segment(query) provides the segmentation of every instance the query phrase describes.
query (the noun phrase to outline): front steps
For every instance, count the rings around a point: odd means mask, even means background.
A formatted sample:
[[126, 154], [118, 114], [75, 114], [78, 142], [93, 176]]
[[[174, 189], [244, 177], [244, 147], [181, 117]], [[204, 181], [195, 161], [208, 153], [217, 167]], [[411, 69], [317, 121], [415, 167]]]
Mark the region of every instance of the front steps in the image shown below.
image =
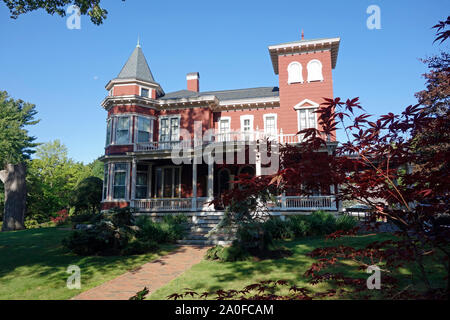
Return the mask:
[[224, 212], [203, 212], [198, 215], [194, 215], [189, 217], [189, 221], [186, 226], [187, 233], [183, 240], [176, 241], [180, 244], [197, 245], [227, 245], [232, 243], [233, 237], [228, 234], [219, 231], [217, 232], [210, 232], [215, 229], [221, 220]]

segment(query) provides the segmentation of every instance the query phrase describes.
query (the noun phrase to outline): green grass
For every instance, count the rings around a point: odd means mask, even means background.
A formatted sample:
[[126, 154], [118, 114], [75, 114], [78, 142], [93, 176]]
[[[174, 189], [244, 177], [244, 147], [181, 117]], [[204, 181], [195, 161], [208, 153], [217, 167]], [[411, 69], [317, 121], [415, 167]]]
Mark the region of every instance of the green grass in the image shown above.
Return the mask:
[[[376, 240], [381, 241], [388, 239], [393, 236], [386, 234], [352, 237], [345, 237], [335, 241], [316, 238], [282, 242], [282, 244], [293, 251], [293, 255], [287, 258], [275, 260], [227, 262], [221, 262], [204, 260], [180, 276], [150, 295], [147, 299], [167, 299], [168, 295], [175, 293], [184, 293], [186, 288], [192, 289], [198, 293], [211, 292], [220, 289], [227, 290], [232, 289], [239, 290], [250, 284], [256, 283], [262, 280], [288, 280], [291, 284], [295, 284], [300, 287], [307, 287], [313, 291], [320, 292], [332, 287], [328, 284], [324, 283], [315, 286], [309, 285], [303, 274], [315, 260], [305, 255], [317, 247], [333, 246], [340, 244], [361, 247]], [[370, 275], [362, 271], [357, 271], [354, 261], [344, 261], [341, 265], [335, 267], [334, 271], [343, 273], [347, 275], [366, 279]], [[406, 269], [399, 269], [399, 276], [401, 280], [400, 288], [404, 288], [411, 283], [411, 274], [417, 274], [415, 268]], [[443, 270], [433, 265], [430, 271], [430, 276], [434, 282], [442, 281]], [[375, 299], [378, 290], [370, 290]], [[279, 293], [287, 293], [286, 290]]]
[[[88, 257], [82, 257], [66, 252], [62, 246], [60, 241], [72, 231], [56, 228], [42, 228], [11, 232], [0, 232], [0, 299], [68, 299], [82, 292], [99, 285], [160, 256], [169, 252], [175, 246], [165, 245], [160, 252], [131, 256], [118, 256], [102, 257], [98, 256]], [[66, 280], [69, 275], [66, 271], [69, 265], [78, 265], [81, 270], [81, 289], [68, 290], [66, 286]]]

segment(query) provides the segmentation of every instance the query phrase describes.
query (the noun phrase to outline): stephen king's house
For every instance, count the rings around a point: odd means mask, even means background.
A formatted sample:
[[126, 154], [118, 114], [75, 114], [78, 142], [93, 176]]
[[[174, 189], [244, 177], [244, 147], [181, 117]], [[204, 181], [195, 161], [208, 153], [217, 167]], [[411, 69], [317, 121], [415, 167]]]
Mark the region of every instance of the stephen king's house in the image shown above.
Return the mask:
[[[138, 212], [156, 216], [182, 212], [198, 221], [211, 222], [222, 213], [221, 209], [204, 204], [233, 186], [230, 182], [240, 173], [261, 174], [261, 160], [230, 163], [224, 159], [235, 159], [245, 145], [253, 145], [252, 141], [267, 138], [280, 143], [296, 144], [302, 138], [295, 134], [301, 129], [318, 126], [315, 111], [323, 101], [323, 97], [333, 97], [332, 71], [337, 61], [340, 38], [326, 38], [313, 40], [303, 40], [269, 46], [269, 52], [274, 72], [279, 78], [279, 86], [200, 92], [200, 76], [197, 72], [187, 74], [187, 89], [166, 93], [154, 77], [139, 44], [135, 49], [117, 77], [108, 82], [106, 88], [109, 94], [102, 103], [102, 107], [108, 112], [105, 154], [102, 159], [105, 164], [105, 172], [103, 198], [103, 210], [115, 207], [132, 206]], [[336, 211], [337, 207], [333, 196], [334, 190], [331, 186], [329, 192], [322, 192], [313, 197], [281, 196], [273, 209], [273, 213], [283, 215], [318, 209]], [[228, 147], [221, 152], [234, 153], [223, 157], [226, 165], [202, 161], [196, 164], [190, 161], [197, 151], [225, 142]], [[179, 148], [183, 150], [184, 163], [174, 162], [172, 151]], [[334, 149], [336, 142], [332, 135], [329, 144], [329, 151]]]

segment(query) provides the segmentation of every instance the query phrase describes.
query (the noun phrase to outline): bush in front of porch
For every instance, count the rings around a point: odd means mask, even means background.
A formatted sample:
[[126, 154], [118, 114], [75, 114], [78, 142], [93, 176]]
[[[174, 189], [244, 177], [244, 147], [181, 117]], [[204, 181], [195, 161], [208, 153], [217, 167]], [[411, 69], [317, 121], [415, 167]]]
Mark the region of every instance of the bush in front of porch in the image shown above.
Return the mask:
[[[321, 236], [335, 232], [338, 230], [348, 231], [355, 227], [357, 223], [356, 219], [350, 216], [342, 215], [337, 218], [332, 214], [322, 211], [316, 211], [309, 215], [290, 216], [287, 220], [282, 220], [277, 217], [271, 217], [263, 222], [258, 222], [248, 223], [237, 231], [237, 241], [233, 242], [230, 247], [216, 246], [207, 251], [205, 258], [209, 260], [217, 260], [225, 262], [240, 261], [246, 260], [255, 257], [259, 259], [264, 258], [270, 258], [272, 259], [281, 258], [290, 254], [284, 248], [273, 245], [273, 240], [289, 240], [315, 236]], [[268, 249], [264, 252], [255, 252], [254, 248], [256, 243], [260, 241], [264, 242], [263, 247]], [[249, 246], [248, 243], [254, 244]]]
[[96, 222], [83, 230], [77, 230], [73, 232], [61, 242], [70, 251], [76, 254], [84, 256], [99, 255], [129, 255], [153, 252], [159, 249], [159, 245], [165, 243], [172, 243], [179, 239], [183, 236], [183, 218], [177, 217], [168, 217], [161, 223], [152, 222], [150, 219], [141, 218], [136, 221], [133, 215], [132, 209], [128, 208], [116, 208], [111, 210], [107, 213], [101, 214], [96, 218]]

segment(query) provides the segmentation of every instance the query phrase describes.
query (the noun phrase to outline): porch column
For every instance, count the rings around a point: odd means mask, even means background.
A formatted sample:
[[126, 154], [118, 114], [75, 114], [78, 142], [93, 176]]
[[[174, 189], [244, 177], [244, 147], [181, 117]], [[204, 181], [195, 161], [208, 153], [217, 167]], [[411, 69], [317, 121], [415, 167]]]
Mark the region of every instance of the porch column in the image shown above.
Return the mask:
[[257, 176], [261, 176], [261, 154], [259, 150], [260, 149], [257, 149], [255, 155], [255, 175]]
[[212, 200], [214, 197], [214, 193], [213, 195], [214, 189], [214, 161], [211, 159], [208, 164], [208, 168], [207, 187], [207, 194], [208, 200]]
[[131, 188], [131, 200], [135, 200], [136, 183], [136, 179], [137, 173], [136, 175], [137, 167], [137, 162], [136, 158], [133, 158], [132, 161], [132, 171]]
[[196, 211], [197, 209], [197, 164], [195, 160], [196, 159], [193, 159], [192, 164], [192, 211]]

